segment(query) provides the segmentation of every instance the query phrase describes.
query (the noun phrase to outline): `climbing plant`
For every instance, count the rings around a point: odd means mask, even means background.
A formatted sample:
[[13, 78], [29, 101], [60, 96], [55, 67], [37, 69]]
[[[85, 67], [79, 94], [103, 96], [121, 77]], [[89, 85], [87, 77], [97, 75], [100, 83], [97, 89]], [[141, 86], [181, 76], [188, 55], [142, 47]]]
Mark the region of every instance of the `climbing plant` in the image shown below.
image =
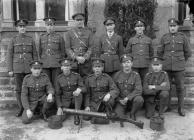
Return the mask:
[[104, 12], [105, 18], [108, 17], [113, 17], [116, 21], [116, 32], [123, 37], [124, 45], [126, 46], [127, 43], [129, 38], [133, 36], [135, 34], [134, 27], [134, 23], [138, 18], [142, 18], [145, 20], [146, 24], [146, 29], [145, 34], [152, 38], [156, 37], [155, 36], [153, 26], [154, 18], [154, 14], [157, 7], [157, 2], [154, 0], [106, 0], [105, 8]]

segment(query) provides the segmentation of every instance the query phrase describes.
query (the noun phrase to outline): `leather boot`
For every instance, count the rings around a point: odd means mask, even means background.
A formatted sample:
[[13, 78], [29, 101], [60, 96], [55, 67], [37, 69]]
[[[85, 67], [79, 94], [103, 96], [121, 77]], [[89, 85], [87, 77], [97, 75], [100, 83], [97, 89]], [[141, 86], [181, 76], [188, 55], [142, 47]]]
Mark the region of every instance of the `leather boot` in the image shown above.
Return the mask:
[[131, 119], [135, 121], [136, 121], [136, 117], [135, 113], [131, 113], [130, 116]]
[[22, 115], [23, 111], [23, 109], [19, 109], [19, 110], [16, 114], [16, 115], [14, 116], [19, 117]]
[[80, 124], [80, 120], [79, 116], [75, 115], [77, 116], [74, 116], [74, 123], [75, 125], [79, 125]]
[[15, 116], [18, 117], [20, 117], [22, 114], [24, 109], [22, 105], [21, 98], [21, 92], [16, 91], [16, 96], [17, 102], [19, 109]]
[[184, 105], [184, 95], [182, 94], [180, 95], [179, 93], [178, 98], [178, 114], [181, 116], [185, 116]]
[[46, 123], [48, 120], [48, 118], [46, 114], [43, 114], [43, 119]]
[[184, 117], [185, 116], [185, 112], [183, 108], [179, 107], [178, 110], [179, 115]]
[[145, 113], [147, 114], [145, 114], [146, 118], [150, 119], [153, 115], [154, 117], [155, 111], [155, 103], [147, 102], [145, 103], [146, 111]]

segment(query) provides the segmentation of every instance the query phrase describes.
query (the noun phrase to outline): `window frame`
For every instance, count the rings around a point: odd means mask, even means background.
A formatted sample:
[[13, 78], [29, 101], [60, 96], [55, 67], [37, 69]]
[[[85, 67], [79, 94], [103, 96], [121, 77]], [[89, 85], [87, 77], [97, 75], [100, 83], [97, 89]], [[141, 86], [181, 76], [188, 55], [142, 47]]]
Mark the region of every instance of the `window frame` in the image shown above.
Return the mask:
[[[78, 11], [86, 13], [85, 12], [85, 6], [86, 4], [84, 0], [82, 0], [80, 1], [81, 5], [80, 3], [81, 6], [80, 9], [79, 9], [73, 13], [70, 13], [70, 7], [71, 9], [70, 3], [71, 5], [72, 0], [64, 0], [65, 2], [65, 15], [64, 19], [65, 19], [64, 21], [60, 20], [57, 20], [56, 22], [56, 26], [66, 26], [71, 25], [72, 21], [73, 23], [73, 18], [72, 20], [71, 16]], [[13, 0], [13, 21], [14, 21], [18, 20], [19, 16], [19, 6], [18, 4], [19, 0]], [[28, 27], [29, 26], [35, 26], [35, 22], [37, 21], [37, 15], [35, 19], [35, 21], [29, 21]], [[45, 5], [44, 14], [45, 16], [43, 17], [46, 17], [46, 2], [44, 3]], [[36, 2], [35, 0], [35, 6], [36, 4], [37, 0]], [[36, 10], [36, 16], [37, 14], [38, 14]], [[35, 9], [37, 8], [36, 6]], [[46, 1], [48, 0], [44, 0]], [[77, 1], [75, 0], [73, 0], [75, 1]], [[80, 0], [77, 0], [78, 1]]]

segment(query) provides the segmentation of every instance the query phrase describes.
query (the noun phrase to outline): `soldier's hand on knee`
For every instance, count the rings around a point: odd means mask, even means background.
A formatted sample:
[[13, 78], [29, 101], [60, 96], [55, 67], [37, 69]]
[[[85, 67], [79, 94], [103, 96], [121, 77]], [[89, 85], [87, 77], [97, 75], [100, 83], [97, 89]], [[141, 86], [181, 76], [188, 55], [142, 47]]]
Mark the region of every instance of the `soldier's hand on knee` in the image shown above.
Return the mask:
[[11, 78], [13, 75], [13, 71], [9, 71], [11, 72], [8, 72], [8, 74]]
[[81, 94], [81, 89], [79, 88], [77, 88], [73, 93], [74, 96], [79, 96], [80, 92]]
[[125, 105], [128, 101], [129, 100], [128, 97], [125, 97], [124, 100]]
[[85, 110], [86, 111], [90, 111], [90, 107], [86, 107]]
[[119, 100], [119, 101], [122, 105], [126, 105], [128, 101], [128, 98], [126, 96], [123, 100]]
[[63, 111], [61, 107], [59, 107], [57, 111], [57, 115], [63, 115]]
[[109, 93], [105, 95], [103, 99], [103, 101], [107, 102], [110, 98], [110, 94]]
[[167, 82], [164, 82], [160, 84], [160, 86], [164, 86], [163, 87], [167, 85]]
[[123, 105], [125, 105], [124, 100], [119, 100], [119, 102]]
[[149, 85], [148, 88], [151, 89], [155, 89], [156, 86], [154, 85]]
[[29, 108], [26, 112], [28, 118], [32, 118], [33, 114], [33, 113]]
[[47, 97], [47, 102], [52, 102], [53, 100], [52, 94], [49, 94]]

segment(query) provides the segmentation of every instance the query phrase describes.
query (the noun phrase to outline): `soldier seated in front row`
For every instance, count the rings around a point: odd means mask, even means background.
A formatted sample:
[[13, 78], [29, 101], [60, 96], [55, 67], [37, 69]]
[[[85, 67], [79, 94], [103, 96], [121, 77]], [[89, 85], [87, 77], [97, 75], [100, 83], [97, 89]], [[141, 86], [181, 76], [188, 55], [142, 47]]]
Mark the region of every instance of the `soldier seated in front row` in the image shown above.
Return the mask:
[[[89, 111], [98, 112], [102, 112], [111, 113], [113, 105], [114, 105], [114, 101], [117, 96], [119, 92], [118, 89], [113, 80], [108, 74], [103, 73], [104, 65], [104, 60], [103, 60], [99, 58], [93, 58], [92, 61], [93, 74], [89, 75], [86, 79], [85, 83], [87, 90], [87, 92], [85, 100], [85, 106], [86, 106], [85, 110]], [[105, 124], [109, 123], [109, 120], [97, 118], [96, 119], [95, 117], [91, 119], [91, 123]]]
[[144, 88], [144, 96], [145, 102], [146, 114], [145, 114], [147, 118], [154, 116], [156, 104], [157, 104], [158, 101], [159, 109], [159, 115], [160, 117], [164, 117], [163, 114], [164, 111], [167, 106], [169, 93], [170, 87], [168, 76], [166, 72], [164, 71], [162, 71], [162, 63], [160, 59], [160, 58], [155, 57], [152, 62], [151, 65], [153, 71], [146, 74], [148, 75], [145, 76], [144, 85], [143, 90]]
[[[64, 72], [57, 77], [56, 86], [56, 100], [58, 109], [57, 114], [58, 115], [63, 115], [63, 121], [66, 117], [65, 113], [64, 115], [62, 109], [65, 108], [69, 108], [72, 104], [75, 108], [76, 109], [80, 109], [82, 104], [82, 97], [83, 99], [82, 93], [86, 92], [86, 89], [83, 83], [83, 81], [80, 75], [77, 73], [71, 71], [72, 65], [70, 60], [66, 58], [67, 59], [63, 59], [60, 63], [61, 63], [61, 70]], [[78, 115], [74, 116], [74, 123], [75, 125], [79, 125], [80, 124], [80, 120]]]
[[125, 116], [125, 112], [126, 113], [130, 111], [130, 118], [134, 120], [136, 120], [136, 113], [143, 105], [144, 99], [143, 101], [142, 94], [142, 86], [140, 76], [139, 74], [131, 69], [133, 64], [133, 62], [132, 64], [133, 59], [130, 55], [126, 54], [124, 54], [121, 58], [122, 66], [122, 70], [116, 73], [113, 78], [120, 91], [120, 93], [116, 101], [117, 101], [115, 112], [119, 117]]
[[41, 73], [42, 69], [42, 63], [38, 61], [34, 61], [30, 64], [31, 70], [31, 74], [26, 75], [23, 81], [22, 88], [21, 96], [22, 102], [24, 109], [22, 116], [22, 122], [25, 124], [31, 123], [34, 117], [33, 117], [37, 112], [37, 109], [41, 108], [41, 112], [38, 112], [42, 114], [45, 121], [47, 120], [46, 112], [53, 104], [53, 98], [54, 90], [48, 76], [44, 73]]

